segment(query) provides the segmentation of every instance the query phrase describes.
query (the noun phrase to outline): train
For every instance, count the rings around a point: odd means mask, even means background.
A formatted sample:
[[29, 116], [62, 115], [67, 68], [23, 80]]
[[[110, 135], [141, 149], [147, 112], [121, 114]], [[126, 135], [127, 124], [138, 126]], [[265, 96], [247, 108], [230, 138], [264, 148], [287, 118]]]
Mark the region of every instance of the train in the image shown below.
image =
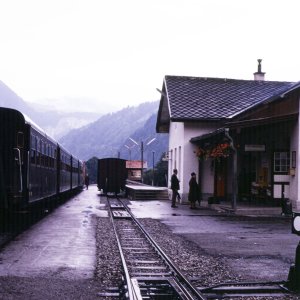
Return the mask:
[[118, 158], [104, 158], [102, 159], [98, 159], [97, 178], [97, 182], [98, 190], [102, 191], [104, 195], [105, 194], [112, 194], [116, 195], [120, 193], [125, 191], [126, 180], [127, 178], [126, 160]]
[[60, 199], [67, 195], [80, 190], [84, 186], [85, 166], [84, 162], [74, 156], [37, 125], [27, 116], [21, 112], [15, 109], [0, 107], [0, 210], [3, 211], [25, 210], [38, 203], [50, 203]]

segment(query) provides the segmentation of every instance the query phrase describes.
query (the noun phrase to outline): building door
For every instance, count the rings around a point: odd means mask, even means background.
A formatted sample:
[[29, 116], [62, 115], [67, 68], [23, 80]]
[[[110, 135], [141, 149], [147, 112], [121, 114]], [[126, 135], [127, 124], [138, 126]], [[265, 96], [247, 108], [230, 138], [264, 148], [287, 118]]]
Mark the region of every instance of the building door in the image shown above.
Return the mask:
[[218, 198], [225, 198], [226, 196], [226, 179], [227, 170], [226, 166], [227, 160], [223, 158], [219, 158], [221, 159], [215, 160], [215, 169], [214, 188], [214, 196]]

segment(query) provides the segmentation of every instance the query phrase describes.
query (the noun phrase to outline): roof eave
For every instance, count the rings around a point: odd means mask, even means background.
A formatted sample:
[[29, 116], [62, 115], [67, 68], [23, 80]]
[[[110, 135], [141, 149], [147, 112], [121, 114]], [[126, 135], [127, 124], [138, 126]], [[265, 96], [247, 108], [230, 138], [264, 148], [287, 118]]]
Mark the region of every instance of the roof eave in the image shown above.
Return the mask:
[[196, 144], [196, 145], [212, 139], [219, 138], [224, 136], [227, 129], [228, 128], [222, 127], [218, 129], [203, 135], [195, 137], [190, 139], [190, 141], [192, 144]]
[[169, 119], [173, 122], [218, 122], [226, 120], [228, 118], [200, 118], [182, 117], [172, 117]]
[[[166, 89], [165, 78], [163, 83], [162, 90], [161, 92], [158, 88], [157, 90], [161, 95], [158, 112], [157, 116], [156, 127], [156, 132], [159, 133], [164, 133], [169, 132], [169, 130], [170, 118], [168, 118], [167, 122], [165, 119], [164, 121], [163, 115], [164, 101], [167, 101], [167, 105], [169, 110], [170, 108], [167, 94], [163, 91]], [[170, 109], [169, 112], [170, 114]]]

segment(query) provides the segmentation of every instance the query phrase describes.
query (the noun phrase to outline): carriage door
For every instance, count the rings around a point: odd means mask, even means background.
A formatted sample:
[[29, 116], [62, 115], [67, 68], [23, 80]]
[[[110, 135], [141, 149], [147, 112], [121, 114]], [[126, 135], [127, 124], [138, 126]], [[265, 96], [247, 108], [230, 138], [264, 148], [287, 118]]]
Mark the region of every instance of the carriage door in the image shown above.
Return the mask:
[[215, 169], [214, 188], [214, 196], [220, 198], [225, 198], [226, 194], [226, 170], [227, 172], [226, 164], [227, 160], [223, 158], [219, 158], [221, 159], [215, 160]]
[[[25, 157], [24, 144], [24, 134], [22, 131], [18, 131], [17, 134], [17, 147], [13, 149], [14, 151], [15, 164], [17, 177], [17, 184], [20, 193], [23, 193], [25, 186], [24, 185], [26, 181], [25, 173], [23, 168], [27, 165], [24, 166]], [[26, 167], [25, 170], [27, 169]]]

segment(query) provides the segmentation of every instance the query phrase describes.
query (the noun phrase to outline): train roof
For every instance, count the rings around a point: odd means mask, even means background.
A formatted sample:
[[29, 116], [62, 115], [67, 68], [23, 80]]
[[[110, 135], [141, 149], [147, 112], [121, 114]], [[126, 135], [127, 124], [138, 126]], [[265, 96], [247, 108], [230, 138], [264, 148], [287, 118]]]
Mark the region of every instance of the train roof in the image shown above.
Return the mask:
[[37, 131], [46, 138], [54, 143], [59, 145], [59, 144], [55, 139], [48, 135], [44, 129], [43, 129], [37, 124], [27, 115], [21, 112], [20, 113], [24, 116], [25, 122], [25, 123], [29, 125]]
[[24, 118], [25, 124], [28, 124], [46, 138], [56, 144], [62, 149], [70, 155], [78, 160], [80, 159], [76, 157], [71, 154], [71, 152], [66, 149], [53, 138], [47, 134], [45, 130], [43, 129], [30, 118], [29, 116], [22, 112], [18, 110], [13, 108], [1, 107], [0, 108], [2, 109], [11, 110], [16, 112]]
[[27, 115], [22, 113], [25, 119], [25, 122], [30, 125], [42, 134], [48, 139], [57, 144], [60, 148], [61, 149], [68, 154], [74, 158], [78, 160], [80, 159], [76, 157], [73, 154], [60, 144], [53, 138], [50, 136], [38, 125], [28, 116]]

